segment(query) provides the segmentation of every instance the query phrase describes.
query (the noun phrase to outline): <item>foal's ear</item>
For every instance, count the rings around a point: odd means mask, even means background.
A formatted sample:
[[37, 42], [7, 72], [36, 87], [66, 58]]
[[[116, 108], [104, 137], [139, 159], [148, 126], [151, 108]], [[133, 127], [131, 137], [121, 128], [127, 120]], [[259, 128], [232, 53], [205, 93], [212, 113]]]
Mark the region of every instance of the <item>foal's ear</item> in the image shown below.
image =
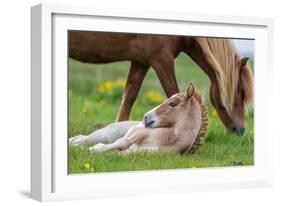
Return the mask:
[[249, 57], [245, 57], [241, 59], [240, 62], [240, 68], [244, 67], [247, 63], [249, 59]]
[[186, 92], [186, 99], [190, 99], [188, 98], [192, 97], [193, 93], [194, 95], [194, 90], [195, 90], [194, 86], [191, 82]]

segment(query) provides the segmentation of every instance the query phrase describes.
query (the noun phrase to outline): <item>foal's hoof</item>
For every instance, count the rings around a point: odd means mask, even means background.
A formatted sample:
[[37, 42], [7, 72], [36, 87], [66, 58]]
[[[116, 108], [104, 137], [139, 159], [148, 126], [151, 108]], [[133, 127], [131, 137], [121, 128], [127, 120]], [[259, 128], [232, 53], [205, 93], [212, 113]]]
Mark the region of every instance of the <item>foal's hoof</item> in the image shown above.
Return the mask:
[[99, 152], [106, 151], [106, 145], [102, 143], [99, 143], [89, 148], [89, 151], [92, 152]]
[[87, 144], [88, 140], [88, 136], [83, 135], [79, 135], [74, 137], [69, 138], [69, 145], [76, 146]]
[[77, 135], [76, 137], [72, 137], [68, 139], [69, 145], [74, 146], [79, 146], [79, 143], [77, 143]]

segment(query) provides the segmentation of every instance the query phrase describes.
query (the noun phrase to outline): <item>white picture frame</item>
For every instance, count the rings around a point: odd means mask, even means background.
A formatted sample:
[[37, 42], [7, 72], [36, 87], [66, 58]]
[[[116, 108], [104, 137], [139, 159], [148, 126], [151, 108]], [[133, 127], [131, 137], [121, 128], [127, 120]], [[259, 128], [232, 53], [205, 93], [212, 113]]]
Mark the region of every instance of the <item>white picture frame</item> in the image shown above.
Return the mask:
[[[273, 185], [273, 135], [268, 126], [268, 120], [274, 110], [269, 110], [274, 94], [272, 94], [266, 99], [259, 94], [266, 90], [260, 83], [266, 84], [268, 88], [272, 88], [271, 80], [274, 74], [272, 63], [272, 38], [273, 21], [267, 18], [209, 15], [182, 13], [164, 13], [148, 11], [116, 10], [112, 8], [95, 8], [89, 7], [49, 4], [41, 4], [31, 8], [31, 48], [32, 52], [31, 69], [31, 105], [32, 110], [31, 121], [32, 125], [31, 132], [31, 197], [37, 200], [44, 201], [106, 197], [130, 195], [200, 191], [207, 191], [217, 189], [232, 189], [256, 187], [269, 187]], [[66, 74], [67, 60], [67, 39], [65, 35], [68, 29], [74, 29], [83, 30], [156, 33], [208, 36], [256, 38], [255, 64], [255, 165], [246, 167], [191, 169], [134, 172], [109, 173], [85, 175], [68, 175], [66, 167], [67, 149], [67, 139], [55, 138], [59, 134], [65, 135], [67, 126], [65, 121], [66, 115], [66, 86], [67, 78]], [[187, 29], [187, 25], [192, 28], [192, 32]]]

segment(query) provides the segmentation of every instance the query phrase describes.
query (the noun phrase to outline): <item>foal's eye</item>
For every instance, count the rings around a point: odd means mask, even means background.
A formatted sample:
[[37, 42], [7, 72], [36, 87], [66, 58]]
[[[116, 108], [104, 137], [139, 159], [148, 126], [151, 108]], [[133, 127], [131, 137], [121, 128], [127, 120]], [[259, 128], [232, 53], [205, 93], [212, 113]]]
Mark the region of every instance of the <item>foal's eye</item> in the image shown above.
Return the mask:
[[174, 106], [175, 108], [176, 104], [172, 102], [168, 104], [170, 105], [169, 106], [173, 108]]

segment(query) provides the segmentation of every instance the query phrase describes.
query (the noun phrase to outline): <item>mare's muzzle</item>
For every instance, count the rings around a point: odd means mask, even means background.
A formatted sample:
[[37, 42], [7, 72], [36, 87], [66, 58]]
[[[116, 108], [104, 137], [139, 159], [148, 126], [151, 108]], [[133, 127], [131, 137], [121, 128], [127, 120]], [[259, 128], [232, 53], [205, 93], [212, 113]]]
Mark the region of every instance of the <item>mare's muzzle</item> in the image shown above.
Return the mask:
[[235, 133], [239, 135], [243, 135], [244, 134], [245, 128], [241, 127], [234, 123], [232, 123], [228, 128], [230, 132]]

